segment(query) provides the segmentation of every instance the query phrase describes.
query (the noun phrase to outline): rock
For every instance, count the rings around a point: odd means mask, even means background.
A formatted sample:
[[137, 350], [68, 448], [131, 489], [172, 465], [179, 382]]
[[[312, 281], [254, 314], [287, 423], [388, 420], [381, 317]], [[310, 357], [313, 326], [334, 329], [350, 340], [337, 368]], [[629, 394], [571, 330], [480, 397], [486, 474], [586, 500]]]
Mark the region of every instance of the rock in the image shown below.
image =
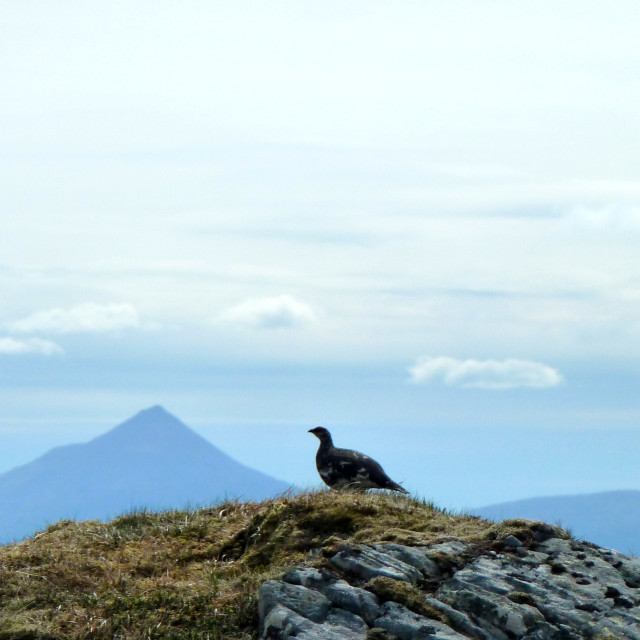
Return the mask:
[[283, 576], [283, 581], [292, 584], [301, 585], [309, 588], [313, 588], [321, 590], [323, 586], [335, 581], [335, 577], [327, 571], [309, 567], [296, 567], [286, 572]]
[[503, 541], [506, 546], [511, 548], [515, 548], [522, 547], [523, 543], [514, 536], [513, 535], [509, 535], [505, 537]]
[[415, 584], [422, 577], [420, 571], [409, 564], [392, 556], [392, 555], [365, 545], [355, 548], [347, 548], [340, 551], [331, 558], [331, 562], [342, 570], [365, 580], [380, 576], [401, 580]]
[[426, 552], [430, 557], [439, 556], [443, 556], [460, 557], [470, 550], [471, 545], [458, 540], [450, 541], [430, 546], [426, 548]]
[[368, 628], [363, 619], [356, 615], [342, 609], [337, 608], [331, 610], [328, 616], [327, 621], [329, 625], [353, 632], [359, 636], [365, 636]]
[[640, 588], [640, 560], [638, 559], [625, 558], [621, 563], [619, 571], [628, 587]]
[[263, 629], [261, 638], [273, 640], [287, 640], [291, 638], [298, 640], [366, 640], [366, 631], [359, 632], [341, 624], [344, 617], [340, 614], [334, 615], [323, 624], [315, 623], [287, 608], [281, 605], [276, 605], [271, 609], [262, 622]]
[[443, 624], [423, 617], [410, 611], [400, 604], [393, 602], [387, 602], [381, 606], [381, 614], [376, 620], [373, 626], [383, 629], [400, 640], [466, 640], [465, 637]]
[[442, 613], [449, 622], [452, 628], [467, 636], [476, 640], [492, 640], [492, 637], [485, 631], [473, 623], [465, 613], [461, 612], [446, 604], [434, 598], [426, 597], [424, 601], [436, 610]]
[[572, 549], [571, 541], [558, 538], [551, 538], [537, 545], [536, 550], [537, 551], [549, 554], [570, 553]]
[[307, 587], [316, 589], [328, 598], [333, 606], [343, 609], [363, 618], [367, 623], [371, 623], [378, 614], [378, 600], [376, 596], [368, 591], [351, 585], [343, 580], [338, 580], [328, 572], [310, 568], [296, 568], [285, 573], [282, 580], [294, 584], [300, 584]]
[[371, 623], [376, 617], [378, 610], [378, 600], [376, 596], [368, 591], [350, 585], [344, 581], [338, 581], [327, 588], [324, 593], [331, 601], [334, 606], [339, 607], [356, 615], [364, 619], [367, 623]]
[[[457, 541], [451, 541], [429, 547], [411, 547], [388, 543], [342, 549], [331, 558], [332, 564], [347, 577], [343, 580], [327, 569], [295, 568], [287, 571], [282, 580], [263, 584], [258, 595], [261, 638], [316, 640], [361, 640], [386, 637], [402, 640], [580, 640], [584, 638], [615, 638], [619, 640], [640, 640], [640, 560], [612, 551], [558, 537], [555, 528], [539, 525], [542, 539], [522, 556], [517, 553], [523, 547], [506, 545], [516, 552], [500, 554]], [[378, 591], [380, 598], [362, 587], [377, 576], [403, 584], [403, 588]], [[406, 599], [406, 591], [411, 590], [412, 598]]]
[[331, 607], [329, 599], [317, 591], [305, 587], [272, 580], [261, 585], [259, 592], [259, 616], [264, 618], [265, 614], [277, 605], [283, 606], [314, 622], [321, 622], [325, 620]]
[[430, 559], [434, 560], [439, 567], [442, 573], [447, 574], [464, 564], [465, 558], [471, 551], [471, 545], [458, 541], [454, 540], [428, 547], [425, 552]]
[[535, 628], [544, 621], [544, 617], [534, 608], [524, 604], [515, 603], [496, 594], [486, 593], [477, 593], [467, 590], [459, 591], [454, 603], [454, 607], [468, 613], [469, 617], [475, 620], [484, 630], [489, 632], [492, 638], [504, 640], [516, 637], [522, 637]]
[[425, 578], [438, 579], [441, 575], [441, 571], [438, 564], [429, 556], [429, 548], [426, 549], [414, 547], [409, 547], [397, 544], [386, 543], [382, 544], [373, 545], [374, 548], [418, 569]]
[[[612, 586], [626, 599], [633, 601], [634, 595], [625, 583], [621, 574], [594, 552], [584, 554], [585, 558], [580, 560], [568, 540], [550, 539], [538, 548], [549, 552], [544, 559], [558, 563], [565, 569], [562, 573], [554, 573], [553, 566], [540, 561], [540, 553], [537, 563], [516, 558], [480, 556], [440, 586], [436, 594], [437, 599], [466, 614], [475, 624], [491, 634], [491, 638], [524, 637], [539, 635], [543, 638], [553, 638], [547, 626], [553, 626], [555, 635], [564, 633], [559, 630], [568, 627], [577, 638], [595, 632], [605, 635], [612, 631], [615, 638], [640, 638], [640, 610], [635, 606], [626, 610], [635, 614], [635, 622], [630, 618], [626, 619], [610, 604], [605, 604], [605, 591]], [[591, 566], [586, 565], [587, 560], [591, 562]]]
[[287, 638], [297, 632], [304, 632], [306, 624], [313, 625], [312, 623], [282, 605], [276, 604], [270, 608], [262, 607], [260, 614], [260, 625], [263, 638]]
[[559, 530], [552, 526], [545, 523], [535, 523], [532, 528], [534, 532], [534, 536], [535, 540], [539, 542], [543, 542], [549, 539], [558, 538], [560, 534]]

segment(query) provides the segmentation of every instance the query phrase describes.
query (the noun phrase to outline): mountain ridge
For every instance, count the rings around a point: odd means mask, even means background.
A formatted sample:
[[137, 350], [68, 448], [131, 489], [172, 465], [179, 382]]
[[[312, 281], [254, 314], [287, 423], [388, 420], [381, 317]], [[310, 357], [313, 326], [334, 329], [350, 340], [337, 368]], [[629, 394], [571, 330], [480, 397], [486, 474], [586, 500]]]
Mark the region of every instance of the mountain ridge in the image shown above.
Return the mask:
[[471, 509], [470, 513], [495, 521], [507, 518], [525, 518], [557, 523], [569, 528], [576, 536], [605, 547], [617, 549], [622, 553], [640, 553], [640, 495], [640, 491], [632, 489], [624, 489], [589, 493], [548, 496], [541, 496], [493, 504]]

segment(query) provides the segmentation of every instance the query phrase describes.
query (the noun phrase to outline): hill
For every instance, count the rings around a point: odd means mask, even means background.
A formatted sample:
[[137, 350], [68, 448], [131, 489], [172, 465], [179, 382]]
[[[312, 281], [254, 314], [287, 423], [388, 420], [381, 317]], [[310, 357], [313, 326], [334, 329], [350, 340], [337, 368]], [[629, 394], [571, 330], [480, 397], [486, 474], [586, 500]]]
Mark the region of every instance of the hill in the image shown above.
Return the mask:
[[108, 523], [63, 521], [20, 543], [0, 547], [0, 640], [179, 640], [247, 640], [259, 637], [335, 640], [416, 640], [513, 639], [536, 640], [636, 638], [640, 623], [640, 562], [571, 538], [566, 532], [539, 522], [516, 520], [494, 523], [475, 517], [448, 513], [418, 499], [381, 493], [359, 494], [324, 491], [280, 497], [262, 502], [229, 502], [198, 511], [138, 512], [119, 517]]
[[143, 411], [104, 434], [87, 443], [70, 445], [56, 448], [30, 463], [0, 475], [0, 542], [8, 542], [31, 534], [37, 529], [62, 519], [108, 519], [119, 513], [141, 506], [158, 510], [212, 504], [226, 497], [259, 500], [273, 496], [286, 490], [289, 484], [242, 465], [190, 429], [159, 405]]
[[63, 521], [20, 543], [0, 547], [0, 618], [3, 622], [0, 639], [29, 638], [77, 640], [86, 638], [123, 639], [147, 638], [149, 628], [153, 639], [235, 639], [255, 637], [258, 622], [256, 597], [260, 584], [297, 564], [320, 564], [328, 551], [344, 540], [374, 542], [386, 540], [412, 544], [439, 542], [452, 538], [490, 542], [506, 527], [474, 518], [452, 515], [419, 501], [381, 494], [361, 495], [320, 492], [253, 503], [227, 502], [213, 509], [156, 513], [140, 512], [122, 516], [108, 523]]
[[601, 546], [616, 549], [624, 553], [640, 553], [640, 491], [627, 490], [589, 494], [540, 497], [491, 505], [471, 510], [475, 514], [493, 520], [500, 520], [506, 518], [525, 518], [557, 523], [569, 529], [578, 537], [589, 540]]

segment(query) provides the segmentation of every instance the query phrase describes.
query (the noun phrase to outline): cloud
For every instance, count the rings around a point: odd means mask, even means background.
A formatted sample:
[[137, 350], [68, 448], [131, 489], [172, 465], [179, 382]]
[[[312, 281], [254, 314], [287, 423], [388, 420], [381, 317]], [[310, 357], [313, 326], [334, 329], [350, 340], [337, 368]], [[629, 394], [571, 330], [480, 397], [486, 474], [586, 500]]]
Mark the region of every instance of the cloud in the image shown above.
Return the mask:
[[55, 343], [50, 341], [35, 338], [26, 340], [17, 340], [10, 337], [0, 338], [0, 355], [11, 355], [34, 354], [44, 355], [48, 356], [62, 354], [64, 353], [63, 349]]
[[510, 359], [500, 360], [461, 360], [444, 356], [437, 357], [423, 356], [409, 369], [411, 375], [410, 382], [427, 384], [439, 381], [447, 385], [488, 389], [507, 389], [523, 387], [536, 388], [557, 387], [563, 380], [562, 375], [555, 369], [545, 364], [526, 360]]
[[136, 308], [128, 304], [111, 304], [103, 305], [92, 303], [84, 303], [69, 309], [56, 308], [35, 313], [27, 317], [9, 324], [9, 328], [14, 331], [24, 333], [40, 332], [59, 333], [96, 333], [113, 331], [128, 328], [137, 328], [141, 326]]
[[288, 295], [282, 295], [275, 297], [250, 299], [226, 311], [222, 316], [222, 320], [251, 327], [272, 329], [283, 328], [294, 328], [317, 321], [316, 314], [311, 306]]

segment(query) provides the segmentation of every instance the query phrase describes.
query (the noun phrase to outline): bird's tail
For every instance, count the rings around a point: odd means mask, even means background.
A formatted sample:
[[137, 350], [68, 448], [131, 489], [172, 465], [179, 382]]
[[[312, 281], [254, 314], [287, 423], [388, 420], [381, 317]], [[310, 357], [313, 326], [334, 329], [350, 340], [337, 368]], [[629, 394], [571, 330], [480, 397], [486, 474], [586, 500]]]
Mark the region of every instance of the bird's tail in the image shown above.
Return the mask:
[[410, 493], [399, 484], [393, 481], [390, 481], [387, 487], [389, 489], [393, 490], [398, 491], [405, 494], [409, 494]]

